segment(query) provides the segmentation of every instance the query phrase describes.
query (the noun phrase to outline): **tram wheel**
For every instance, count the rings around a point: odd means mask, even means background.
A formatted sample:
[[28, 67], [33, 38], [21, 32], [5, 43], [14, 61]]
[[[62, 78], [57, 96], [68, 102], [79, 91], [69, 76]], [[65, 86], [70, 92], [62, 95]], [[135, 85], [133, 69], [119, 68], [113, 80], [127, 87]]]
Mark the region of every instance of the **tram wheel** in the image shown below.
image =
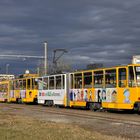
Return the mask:
[[17, 98], [17, 102], [18, 104], [22, 104], [22, 99], [21, 98]]

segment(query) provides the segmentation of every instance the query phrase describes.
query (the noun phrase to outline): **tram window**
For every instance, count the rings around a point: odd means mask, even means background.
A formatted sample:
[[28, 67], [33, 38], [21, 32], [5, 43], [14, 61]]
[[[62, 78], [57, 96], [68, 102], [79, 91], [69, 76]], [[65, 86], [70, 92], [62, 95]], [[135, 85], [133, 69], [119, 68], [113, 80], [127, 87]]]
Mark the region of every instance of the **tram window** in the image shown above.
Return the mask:
[[5, 84], [5, 92], [8, 92], [8, 84]]
[[20, 81], [16, 80], [14, 82], [14, 88], [15, 90], [19, 89], [19, 82]]
[[0, 91], [3, 92], [7, 92], [8, 90], [8, 84], [3, 84], [1, 85], [0, 86]]
[[34, 87], [34, 79], [32, 77], [31, 81], [32, 81], [31, 85], [32, 83], [31, 87], [33, 91]]
[[120, 68], [119, 71], [119, 87], [126, 87], [127, 83], [126, 74], [126, 68]]
[[136, 78], [137, 86], [140, 87], [140, 67], [138, 66], [135, 67], [136, 74]]
[[2, 87], [3, 85], [3, 90], [4, 92], [8, 92], [8, 84], [3, 84]]
[[56, 76], [56, 89], [61, 89], [61, 76]]
[[73, 83], [74, 79], [72, 78], [74, 78], [72, 73], [70, 76], [70, 88], [73, 89]]
[[23, 81], [21, 80], [19, 80], [19, 89], [21, 89], [22, 91], [23, 87]]
[[[0, 85], [0, 92], [4, 92], [3, 91], [3, 85]], [[1, 94], [2, 93], [0, 93], [0, 94]]]
[[65, 83], [66, 85], [65, 80], [65, 75], [62, 75], [62, 89], [66, 88], [65, 87]]
[[14, 81], [10, 81], [10, 90], [14, 90]]
[[31, 79], [27, 79], [27, 89], [31, 89]]
[[34, 78], [32, 78], [32, 89], [38, 89], [38, 83], [36, 79]]
[[84, 88], [92, 88], [92, 72], [87, 72], [85, 73], [84, 74]]
[[135, 87], [136, 85], [135, 86], [134, 75], [134, 71], [132, 66], [130, 66], [129, 69], [129, 87]]
[[103, 86], [104, 81], [103, 80], [103, 71], [94, 71], [94, 87], [97, 88], [102, 88]]
[[44, 90], [48, 90], [48, 77], [44, 77], [43, 80], [43, 88]]
[[20, 83], [18, 79], [16, 82], [16, 88], [19, 89], [20, 89]]
[[4, 92], [4, 88], [2, 83], [0, 86], [0, 91], [3, 92]]
[[16, 81], [13, 81], [13, 83], [14, 91], [17, 87], [16, 86]]
[[49, 77], [49, 89], [54, 89], [54, 77]]
[[27, 89], [26, 88], [26, 80], [24, 78], [23, 83], [23, 90]]
[[44, 83], [42, 78], [38, 78], [37, 81], [38, 79], [38, 86], [39, 90], [43, 90]]
[[80, 74], [75, 74], [74, 79], [75, 77], [75, 87], [76, 89], [81, 88], [82, 88], [82, 73], [78, 73]]
[[112, 88], [116, 87], [116, 69], [111, 69], [113, 70], [106, 70], [105, 73], [105, 84], [106, 88]]
[[[0, 92], [3, 92], [2, 91], [2, 85], [0, 85]], [[1, 94], [2, 93], [0, 93], [0, 94]]]
[[4, 92], [3, 84], [1, 85], [0, 86], [0, 92]]
[[1, 92], [5, 92], [5, 85], [3, 83], [1, 86]]

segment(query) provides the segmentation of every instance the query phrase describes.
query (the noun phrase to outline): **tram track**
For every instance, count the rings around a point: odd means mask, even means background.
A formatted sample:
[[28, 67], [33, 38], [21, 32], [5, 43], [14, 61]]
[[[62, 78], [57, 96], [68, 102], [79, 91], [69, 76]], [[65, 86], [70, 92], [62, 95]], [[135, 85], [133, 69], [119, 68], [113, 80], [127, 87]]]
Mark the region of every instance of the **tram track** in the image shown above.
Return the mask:
[[[110, 114], [110, 117], [107, 113], [101, 112], [100, 111], [100, 115], [95, 112], [79, 110], [75, 110], [62, 108], [44, 107], [43, 107], [40, 105], [37, 106], [21, 104], [18, 105], [14, 104], [3, 104], [3, 103], [0, 105], [6, 107], [6, 110], [11, 109], [19, 110], [20, 109], [28, 109], [28, 111], [35, 111], [39, 113], [47, 113], [55, 115], [59, 115], [59, 116], [61, 115], [71, 117], [86, 119], [95, 120], [105, 121], [116, 124], [123, 125], [131, 125], [140, 126], [140, 120], [136, 120], [135, 121], [136, 115], [134, 119], [126, 119], [119, 117], [121, 118], [117, 118], [121, 115], [119, 113], [119, 115], [117, 114], [118, 117], [115, 117]], [[130, 114], [128, 115], [132, 115], [134, 114]], [[123, 115], [122, 113], [121, 116]], [[127, 115], [126, 113], [125, 115]]]

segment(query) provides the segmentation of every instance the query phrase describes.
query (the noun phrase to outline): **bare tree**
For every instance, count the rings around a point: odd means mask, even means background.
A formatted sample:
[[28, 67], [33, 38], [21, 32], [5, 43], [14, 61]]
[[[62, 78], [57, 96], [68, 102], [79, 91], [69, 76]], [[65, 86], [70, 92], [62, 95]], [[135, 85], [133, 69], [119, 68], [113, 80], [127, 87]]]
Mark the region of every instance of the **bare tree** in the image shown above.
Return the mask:
[[[49, 62], [48, 65], [49, 65], [48, 68], [48, 73], [46, 74], [55, 74], [62, 73], [71, 72], [72, 70], [71, 64], [67, 62], [62, 59], [61, 59], [57, 62], [57, 66], [56, 64], [55, 66], [53, 62]], [[44, 75], [44, 61], [42, 60], [43, 61], [39, 62], [37, 69], [39, 75], [42, 76]]]
[[101, 68], [104, 66], [102, 63], [91, 63], [93, 64], [88, 64], [86, 68], [88, 70], [94, 69]]

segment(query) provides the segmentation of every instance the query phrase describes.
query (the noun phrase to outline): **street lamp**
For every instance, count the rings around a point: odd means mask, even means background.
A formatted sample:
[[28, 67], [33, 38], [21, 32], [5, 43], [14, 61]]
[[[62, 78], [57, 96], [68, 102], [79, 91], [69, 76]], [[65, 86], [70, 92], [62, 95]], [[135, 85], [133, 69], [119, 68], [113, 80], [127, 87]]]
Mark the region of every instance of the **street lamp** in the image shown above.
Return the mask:
[[6, 74], [10, 73], [9, 72], [9, 68], [10, 64], [6, 64]]
[[45, 51], [44, 54], [45, 55], [44, 58], [44, 74], [46, 75], [48, 71], [47, 72], [48, 68], [47, 55], [47, 41], [44, 42], [44, 48], [45, 46], [44, 51]]

